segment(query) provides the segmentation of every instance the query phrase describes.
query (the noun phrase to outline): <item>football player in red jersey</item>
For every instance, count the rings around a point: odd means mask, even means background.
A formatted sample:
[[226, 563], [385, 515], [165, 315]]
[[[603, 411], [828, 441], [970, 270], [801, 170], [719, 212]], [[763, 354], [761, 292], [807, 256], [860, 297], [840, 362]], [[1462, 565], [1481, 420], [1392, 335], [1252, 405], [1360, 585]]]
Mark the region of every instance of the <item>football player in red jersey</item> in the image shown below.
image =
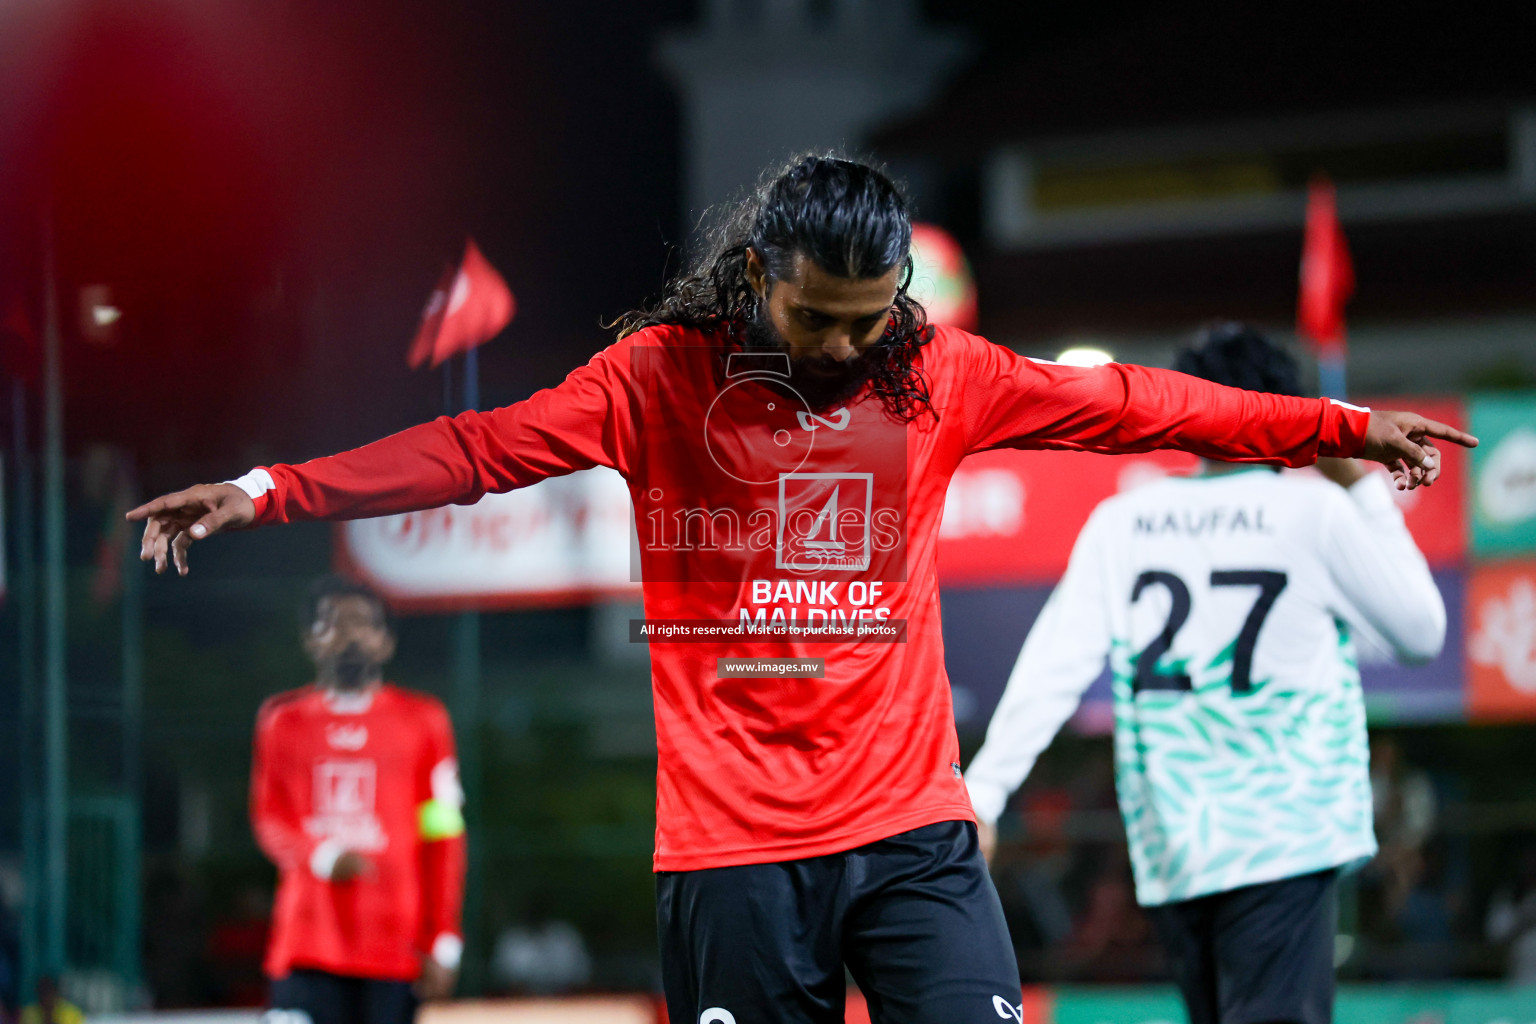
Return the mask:
[[258, 715], [250, 812], [258, 843], [279, 869], [279, 884], [265, 968], [272, 980], [269, 1011], [274, 1022], [303, 1013], [312, 1024], [411, 1024], [419, 1001], [451, 995], [463, 946], [460, 928], [465, 850], [462, 804], [450, 720], [440, 700], [385, 683], [382, 673], [396, 646], [384, 602], [367, 587], [334, 577], [316, 582], [304, 607], [304, 647], [316, 666], [315, 684], [269, 698]]
[[1434, 437], [1471, 445], [1473, 438], [1417, 415], [1235, 390], [1167, 371], [1115, 364], [1088, 369], [1031, 360], [956, 328], [929, 325], [909, 294], [911, 222], [901, 192], [873, 167], [813, 155], [796, 161], [729, 212], [699, 263], [670, 284], [661, 301], [624, 319], [621, 338], [555, 387], [504, 409], [445, 417], [338, 456], [256, 469], [235, 481], [194, 487], [158, 498], [129, 514], [146, 523], [141, 557], [184, 574], [190, 544], [223, 530], [300, 520], [361, 518], [464, 502], [581, 469], [606, 465], [627, 479], [639, 529], [658, 745], [656, 885], [663, 976], [670, 1017], [681, 1024], [825, 1024], [842, 1020], [846, 965], [880, 1024], [950, 1024], [956, 1020], [1020, 1019], [1018, 968], [981, 852], [960, 766], [940, 631], [935, 552], [947, 484], [964, 456], [993, 448], [1061, 448], [1113, 453], [1176, 447], [1216, 459], [1308, 465], [1319, 456], [1363, 456], [1392, 465], [1403, 487], [1432, 482], [1439, 470]]

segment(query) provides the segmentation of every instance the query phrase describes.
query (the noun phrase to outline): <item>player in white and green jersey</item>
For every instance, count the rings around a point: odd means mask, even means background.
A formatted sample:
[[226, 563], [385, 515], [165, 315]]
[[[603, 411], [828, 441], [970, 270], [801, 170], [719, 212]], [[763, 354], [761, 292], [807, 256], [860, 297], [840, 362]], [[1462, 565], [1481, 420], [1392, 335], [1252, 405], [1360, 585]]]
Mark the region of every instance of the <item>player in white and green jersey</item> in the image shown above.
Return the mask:
[[[966, 781], [986, 839], [1007, 801], [1108, 660], [1113, 680], [1117, 787], [1139, 902], [1150, 909], [1194, 1022], [1331, 1021], [1336, 874], [1375, 854], [1365, 715], [1357, 659], [1361, 645], [1414, 662], [1436, 656], [1445, 636], [1444, 604], [1391, 496], [1387, 478], [1348, 460], [1319, 460], [1324, 479], [1210, 462], [1197, 477], [1166, 479], [1110, 498], [1096, 509], [1076, 542], [1067, 571], [1031, 631]], [[1224, 325], [1181, 356], [1176, 369], [1252, 390], [1299, 394], [1295, 364], [1284, 351], [1242, 325]]]

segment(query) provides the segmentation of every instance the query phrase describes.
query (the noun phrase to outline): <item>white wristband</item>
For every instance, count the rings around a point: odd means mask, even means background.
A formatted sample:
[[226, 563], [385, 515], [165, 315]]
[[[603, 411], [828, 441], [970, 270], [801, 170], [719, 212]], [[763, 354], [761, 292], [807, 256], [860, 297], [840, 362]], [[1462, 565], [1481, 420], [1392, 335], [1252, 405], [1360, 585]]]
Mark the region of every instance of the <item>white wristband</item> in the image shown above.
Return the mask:
[[1333, 404], [1338, 406], [1356, 411], [1370, 413], [1371, 411], [1370, 407], [1357, 405], [1335, 398], [1331, 398], [1327, 399]]
[[458, 970], [461, 961], [464, 945], [462, 938], [449, 932], [445, 932], [438, 935], [432, 946], [431, 955], [433, 960], [443, 967], [450, 970]]
[[257, 499], [263, 494], [275, 487], [275, 483], [267, 470], [262, 468], [256, 468], [242, 476], [225, 482], [241, 488], [253, 501]]
[[333, 875], [336, 862], [345, 850], [343, 846], [334, 839], [326, 839], [316, 846], [309, 860], [309, 867], [314, 876], [322, 880], [329, 881]]

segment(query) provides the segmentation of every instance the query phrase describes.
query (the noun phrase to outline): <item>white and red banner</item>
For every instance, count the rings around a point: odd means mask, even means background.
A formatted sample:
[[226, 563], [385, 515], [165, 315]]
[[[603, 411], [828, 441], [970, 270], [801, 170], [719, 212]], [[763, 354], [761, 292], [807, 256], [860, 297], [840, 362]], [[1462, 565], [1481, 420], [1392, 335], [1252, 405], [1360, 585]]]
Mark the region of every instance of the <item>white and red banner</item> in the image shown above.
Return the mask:
[[1172, 473], [1186, 473], [1195, 470], [1199, 459], [1185, 453], [1159, 452], [1129, 457], [1053, 451], [994, 451], [966, 458], [950, 482], [940, 534], [939, 565], [941, 583], [948, 586], [999, 586], [1054, 583], [1064, 570], [1078, 533], [1095, 506], [1115, 493]]
[[632, 512], [626, 483], [616, 471], [599, 468], [545, 481], [528, 488], [487, 496], [473, 506], [455, 506], [339, 524], [336, 531], [338, 567], [376, 587], [402, 612], [578, 603], [607, 595], [640, 594], [631, 572]]

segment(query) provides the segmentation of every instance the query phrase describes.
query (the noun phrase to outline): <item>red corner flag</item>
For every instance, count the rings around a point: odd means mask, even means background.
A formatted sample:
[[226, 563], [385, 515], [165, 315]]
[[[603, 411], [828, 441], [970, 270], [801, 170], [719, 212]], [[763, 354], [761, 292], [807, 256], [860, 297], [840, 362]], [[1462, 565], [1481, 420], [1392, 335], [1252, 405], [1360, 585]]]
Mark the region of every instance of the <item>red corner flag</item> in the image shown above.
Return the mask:
[[430, 367], [435, 368], [448, 358], [476, 347], [498, 334], [512, 319], [515, 309], [514, 297], [501, 276], [483, 255], [473, 241], [469, 238], [460, 267], [449, 273], [433, 292], [423, 313], [422, 321], [408, 354], [408, 364], [414, 370], [430, 359]]
[[1299, 333], [1311, 338], [1321, 351], [1342, 353], [1345, 343], [1344, 305], [1353, 293], [1355, 278], [1347, 243], [1337, 217], [1334, 186], [1325, 178], [1319, 177], [1313, 181], [1309, 189], [1304, 248], [1300, 270], [1300, 285], [1297, 318]]

